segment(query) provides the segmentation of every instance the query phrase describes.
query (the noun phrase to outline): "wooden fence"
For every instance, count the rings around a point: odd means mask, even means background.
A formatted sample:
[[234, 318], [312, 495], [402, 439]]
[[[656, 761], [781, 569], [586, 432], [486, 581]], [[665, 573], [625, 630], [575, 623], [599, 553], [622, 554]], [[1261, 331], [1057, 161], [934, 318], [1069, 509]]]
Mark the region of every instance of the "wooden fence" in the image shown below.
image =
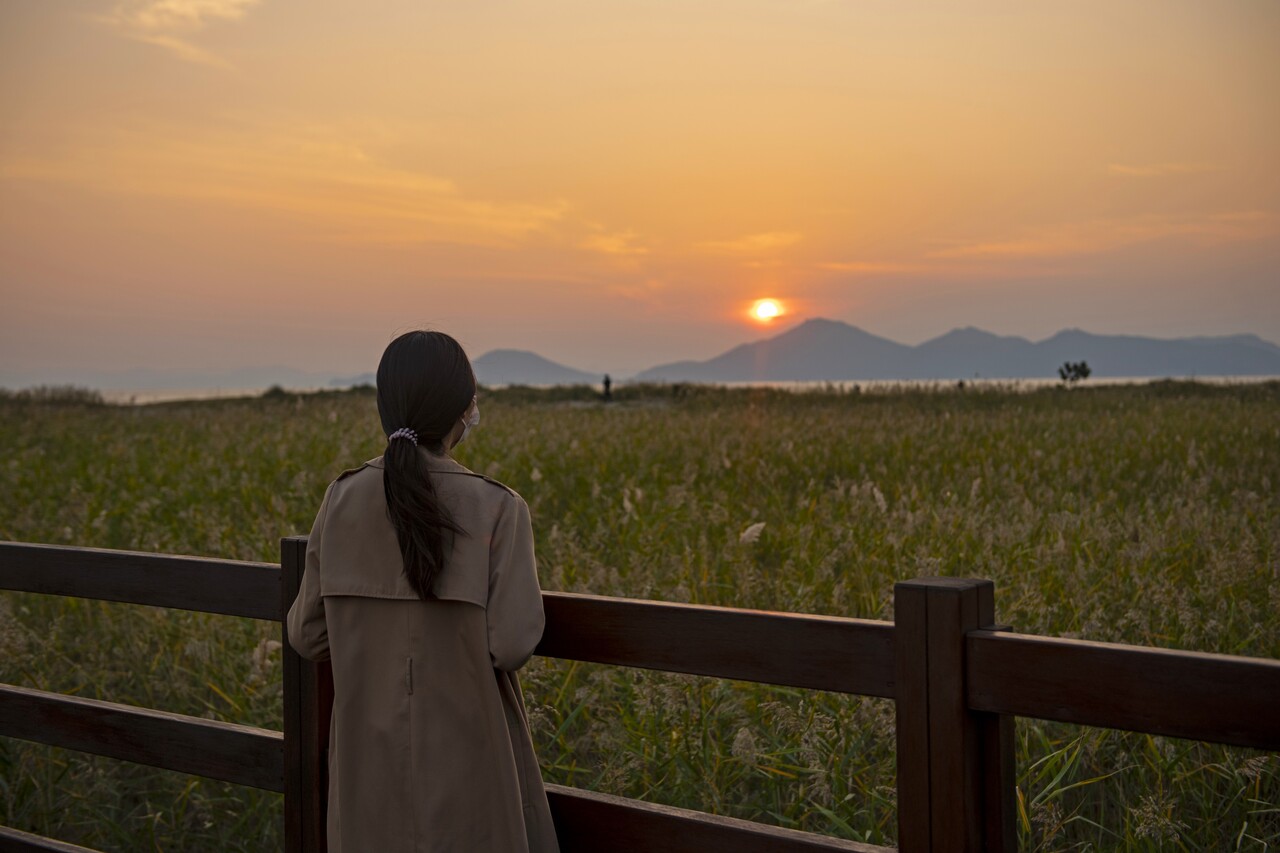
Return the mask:
[[[993, 584], [983, 580], [927, 578], [895, 585], [895, 623], [545, 592], [546, 628], [538, 655], [888, 698], [896, 703], [898, 838], [901, 851], [1011, 851], [1015, 849], [1013, 717], [1022, 716], [1280, 751], [1280, 661], [1176, 651], [1020, 635], [995, 624]], [[333, 689], [327, 667], [300, 659], [284, 641], [284, 733], [0, 684], [0, 734], [280, 792], [285, 794], [285, 844], [287, 851], [324, 851], [327, 728]], [[281, 565], [0, 542], [0, 589], [91, 598], [282, 621], [302, 576], [306, 539], [283, 539]], [[886, 848], [553, 785], [547, 787], [563, 851], [734, 851], [882, 851]], [[84, 848], [0, 827], [0, 851], [76, 851]]]

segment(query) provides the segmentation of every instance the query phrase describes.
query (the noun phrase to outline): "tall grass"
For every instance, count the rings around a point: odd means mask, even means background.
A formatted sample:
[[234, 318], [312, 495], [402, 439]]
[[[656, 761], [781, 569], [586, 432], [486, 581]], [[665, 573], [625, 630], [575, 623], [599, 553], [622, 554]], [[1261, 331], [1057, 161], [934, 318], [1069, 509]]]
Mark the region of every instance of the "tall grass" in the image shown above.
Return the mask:
[[[929, 574], [988, 577], [996, 582], [998, 617], [1023, 632], [1280, 658], [1280, 384], [1222, 388], [1182, 384], [1009, 394], [993, 391], [867, 394], [664, 388], [615, 389], [616, 403], [603, 406], [585, 391], [512, 389], [482, 395], [485, 423], [457, 452], [463, 462], [517, 488], [532, 506], [543, 588], [891, 620], [894, 581]], [[381, 450], [382, 440], [368, 392], [136, 407], [0, 404], [0, 538], [250, 559], [276, 560], [279, 536], [306, 531], [328, 480]], [[894, 841], [893, 704], [885, 701], [535, 658], [523, 675], [531, 720], [548, 780], [882, 843]], [[1262, 850], [1280, 843], [1280, 767], [1272, 754], [1020, 719], [1018, 726], [1020, 834], [1024, 850]], [[267, 623], [137, 607], [9, 594], [0, 599], [0, 680], [276, 728], [280, 726], [278, 627]], [[278, 796], [0, 738], [1, 822], [108, 849], [258, 850], [279, 842]]]

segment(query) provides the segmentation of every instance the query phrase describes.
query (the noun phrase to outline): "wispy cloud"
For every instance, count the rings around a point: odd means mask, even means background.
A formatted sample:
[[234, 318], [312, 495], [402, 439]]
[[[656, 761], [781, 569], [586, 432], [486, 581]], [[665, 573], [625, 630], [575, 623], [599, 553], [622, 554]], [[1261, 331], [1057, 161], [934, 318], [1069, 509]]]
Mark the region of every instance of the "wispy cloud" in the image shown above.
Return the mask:
[[830, 261], [816, 264], [819, 269], [857, 274], [876, 275], [907, 274], [932, 271], [936, 267], [928, 264], [901, 262], [867, 261]]
[[130, 38], [164, 48], [183, 60], [228, 69], [230, 63], [191, 42], [190, 38], [212, 23], [239, 21], [261, 0], [121, 0], [102, 20]]
[[601, 232], [590, 235], [579, 243], [580, 248], [611, 255], [626, 256], [644, 255], [649, 253], [649, 248], [639, 243], [637, 234], [630, 230], [619, 232]]
[[741, 254], [767, 252], [789, 247], [800, 242], [804, 238], [800, 233], [787, 231], [788, 232], [767, 232], [747, 235], [733, 239], [714, 241], [707, 241], [697, 244], [699, 248], [717, 252]]
[[975, 258], [979, 259], [1064, 256], [1094, 254], [1170, 238], [1185, 238], [1203, 246], [1271, 238], [1280, 233], [1280, 215], [1270, 210], [1223, 212], [1195, 217], [1178, 217], [1166, 215], [1153, 215], [1065, 224], [1029, 230], [1012, 237], [986, 241], [968, 242], [956, 241], [952, 246], [929, 253], [931, 257], [957, 259]]
[[1149, 164], [1110, 164], [1107, 172], [1113, 176], [1143, 178], [1160, 177], [1222, 171], [1222, 167], [1211, 164], [1182, 162], [1169, 162]]
[[480, 245], [510, 245], [560, 222], [569, 210], [568, 202], [556, 199], [533, 202], [479, 198], [438, 175], [392, 167], [367, 152], [358, 132], [331, 128], [218, 123], [196, 129], [159, 125], [135, 126], [127, 130], [84, 129], [76, 143], [55, 155], [42, 152], [13, 157], [0, 164], [0, 177], [66, 183], [115, 193], [176, 198], [284, 213], [326, 239], [360, 243], [405, 243], [428, 242]]
[[636, 303], [648, 305], [658, 305], [665, 299], [670, 290], [670, 283], [662, 278], [653, 277], [643, 279], [611, 282], [607, 286], [608, 291], [615, 295]]

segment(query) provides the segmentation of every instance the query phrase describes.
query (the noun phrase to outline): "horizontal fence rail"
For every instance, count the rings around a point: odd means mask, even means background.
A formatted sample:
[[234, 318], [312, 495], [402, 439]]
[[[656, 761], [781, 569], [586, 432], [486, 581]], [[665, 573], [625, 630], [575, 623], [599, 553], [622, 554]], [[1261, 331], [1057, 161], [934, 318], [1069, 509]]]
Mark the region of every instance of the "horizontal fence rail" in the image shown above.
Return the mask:
[[0, 735], [18, 738], [278, 792], [284, 791], [283, 733], [156, 710], [0, 684]]
[[891, 853], [894, 849], [731, 818], [556, 785], [548, 784], [546, 789], [555, 820], [562, 853], [601, 850], [601, 839], [608, 839], [607, 850], [651, 850], [666, 853], [705, 853], [724, 850], [734, 853]]
[[86, 598], [173, 608], [275, 621], [281, 619], [279, 566], [274, 564], [112, 550], [9, 542], [0, 542], [0, 589]]
[[[566, 659], [888, 698], [897, 702], [899, 841], [902, 850], [1014, 850], [1012, 724], [1016, 715], [1270, 750], [1280, 750], [1280, 661], [1021, 635], [997, 628], [991, 582], [934, 577], [896, 584], [896, 623], [545, 592], [546, 630], [536, 653]], [[285, 733], [0, 684], [0, 734], [285, 793], [286, 850], [323, 851], [327, 740], [332, 684], [327, 666], [301, 660], [284, 640]], [[120, 551], [0, 542], [0, 589], [115, 601], [280, 621], [296, 594], [305, 561], [306, 537], [282, 539], [281, 565]], [[564, 853], [595, 850], [604, 836], [615, 850], [840, 851], [881, 852], [885, 848], [554, 785], [547, 786]], [[0, 827], [0, 850], [82, 850], [76, 846]]]
[[1140, 732], [1267, 750], [1280, 750], [1280, 661], [978, 630], [966, 636], [967, 702], [974, 710]]
[[543, 593], [546, 627], [536, 655], [887, 698], [894, 697], [894, 653], [893, 624], [888, 622], [649, 601], [565, 593]]
[[0, 853], [98, 853], [91, 849], [2, 826], [0, 826]]

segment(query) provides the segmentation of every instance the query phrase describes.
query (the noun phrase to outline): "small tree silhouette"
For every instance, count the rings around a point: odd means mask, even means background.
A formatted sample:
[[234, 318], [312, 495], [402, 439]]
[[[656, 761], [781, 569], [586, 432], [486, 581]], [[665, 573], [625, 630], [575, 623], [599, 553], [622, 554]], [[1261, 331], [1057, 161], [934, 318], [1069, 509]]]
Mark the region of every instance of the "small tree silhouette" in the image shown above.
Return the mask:
[[1070, 385], [1087, 378], [1091, 375], [1091, 370], [1087, 363], [1083, 360], [1079, 362], [1066, 362], [1058, 368], [1058, 373], [1060, 378], [1064, 384]]

